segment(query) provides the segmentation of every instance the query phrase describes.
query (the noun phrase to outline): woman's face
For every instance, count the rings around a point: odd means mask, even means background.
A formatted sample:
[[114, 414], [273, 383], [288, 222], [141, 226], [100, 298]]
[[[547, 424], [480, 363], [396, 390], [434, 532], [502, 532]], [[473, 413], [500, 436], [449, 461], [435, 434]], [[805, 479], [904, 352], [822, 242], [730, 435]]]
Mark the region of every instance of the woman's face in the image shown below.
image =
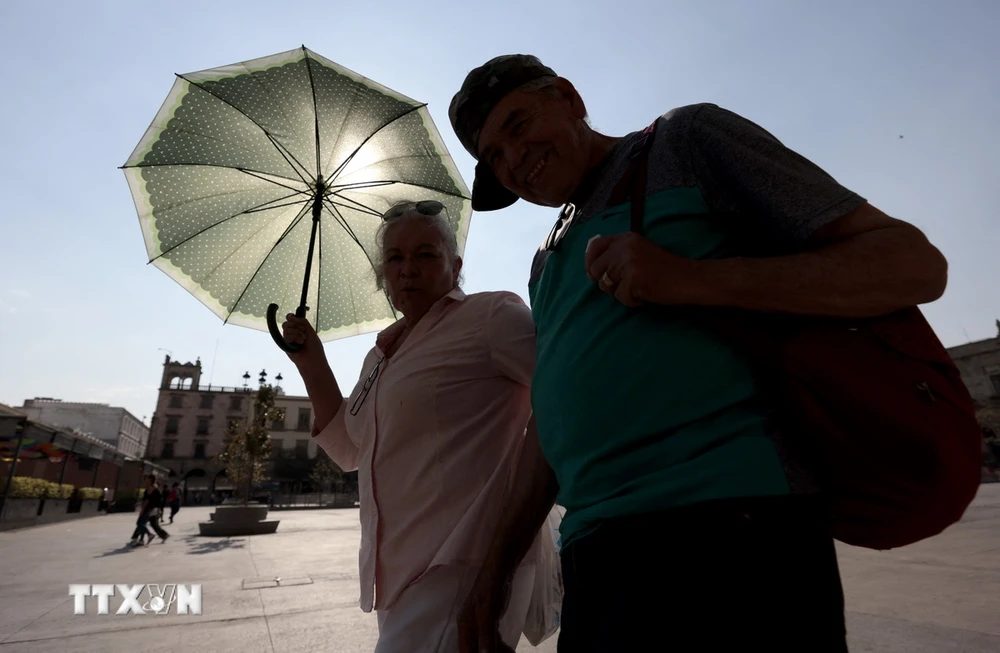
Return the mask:
[[441, 233], [429, 219], [405, 218], [391, 224], [384, 234], [384, 279], [393, 306], [411, 320], [418, 320], [441, 298], [455, 288], [462, 264], [461, 258], [450, 256]]

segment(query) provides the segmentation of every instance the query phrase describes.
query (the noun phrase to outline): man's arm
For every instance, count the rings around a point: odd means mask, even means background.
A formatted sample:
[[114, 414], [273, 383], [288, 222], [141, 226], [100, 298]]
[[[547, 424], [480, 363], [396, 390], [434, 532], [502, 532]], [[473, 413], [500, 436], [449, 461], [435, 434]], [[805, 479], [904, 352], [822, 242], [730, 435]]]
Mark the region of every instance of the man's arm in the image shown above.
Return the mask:
[[947, 265], [943, 256], [916, 227], [885, 215], [806, 158], [788, 148], [761, 127], [733, 113], [712, 105], [699, 105], [675, 120], [689, 119], [689, 125], [675, 135], [687, 152], [691, 171], [712, 211], [736, 217], [745, 236], [771, 243], [773, 250], [789, 254], [764, 258], [739, 258], [703, 260], [683, 259], [632, 233], [597, 240], [588, 248], [586, 263], [589, 276], [625, 304], [636, 305], [646, 302], [673, 305], [725, 306], [760, 311], [833, 317], [869, 317], [936, 300], [943, 294], [947, 279]]
[[534, 417], [529, 423], [517, 468], [493, 542], [459, 619], [459, 650], [463, 653], [493, 653], [510, 650], [499, 637], [498, 624], [506, 608], [512, 581], [518, 567], [528, 552], [555, 501], [558, 488], [554, 473], [545, 460], [540, 449]]
[[947, 282], [947, 261], [916, 227], [890, 217], [867, 203], [813, 232], [802, 252], [773, 258], [740, 258], [693, 261], [678, 266], [663, 249], [656, 267], [663, 269], [654, 276], [648, 289], [638, 291], [641, 299], [655, 303], [734, 307], [757, 311], [835, 317], [869, 317], [887, 314], [902, 308], [931, 302], [941, 297]]
[[545, 459], [540, 448], [536, 424], [533, 416], [529, 421], [520, 458], [495, 536], [493, 545], [484, 564], [484, 571], [494, 566], [505, 576], [504, 580], [511, 578], [529, 550], [545, 520], [555, 502], [558, 490], [555, 474]]

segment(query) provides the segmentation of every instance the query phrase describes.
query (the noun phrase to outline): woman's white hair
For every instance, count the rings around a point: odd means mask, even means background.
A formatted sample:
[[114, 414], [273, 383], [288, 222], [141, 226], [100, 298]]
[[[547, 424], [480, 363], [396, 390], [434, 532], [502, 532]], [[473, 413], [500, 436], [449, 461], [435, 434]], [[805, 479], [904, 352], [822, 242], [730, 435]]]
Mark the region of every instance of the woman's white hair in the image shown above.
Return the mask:
[[[374, 271], [377, 288], [381, 291], [386, 290], [385, 279], [385, 247], [386, 235], [392, 226], [405, 221], [420, 220], [434, 227], [440, 233], [443, 246], [446, 254], [452, 262], [458, 258], [458, 246], [456, 234], [448, 221], [445, 213], [446, 209], [435, 215], [425, 215], [412, 208], [396, 217], [383, 221], [376, 231], [375, 240], [379, 253], [379, 259], [374, 262]], [[400, 201], [393, 207], [414, 203], [410, 201]], [[456, 280], [456, 288], [462, 283], [461, 273]]]

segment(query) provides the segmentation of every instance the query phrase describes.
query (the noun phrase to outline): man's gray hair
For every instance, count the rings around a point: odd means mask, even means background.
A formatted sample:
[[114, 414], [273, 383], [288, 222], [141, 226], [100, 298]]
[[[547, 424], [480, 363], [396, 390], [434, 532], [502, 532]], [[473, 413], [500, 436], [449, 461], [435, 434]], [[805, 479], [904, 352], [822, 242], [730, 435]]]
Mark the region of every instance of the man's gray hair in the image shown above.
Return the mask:
[[[412, 208], [396, 217], [383, 221], [376, 231], [375, 240], [379, 255], [378, 260], [374, 261], [374, 271], [377, 288], [381, 291], [386, 290], [385, 279], [385, 243], [387, 231], [394, 225], [408, 220], [421, 220], [433, 226], [440, 233], [445, 252], [451, 261], [458, 259], [458, 246], [456, 234], [446, 216], [446, 209], [435, 215], [425, 215]], [[397, 206], [414, 203], [409, 201], [402, 201], [393, 206]], [[462, 279], [460, 274], [456, 282], [456, 288], [460, 285]]]
[[551, 94], [558, 94], [555, 88], [558, 77], [556, 76], [543, 76], [528, 82], [517, 89], [524, 92], [532, 92], [545, 91]]

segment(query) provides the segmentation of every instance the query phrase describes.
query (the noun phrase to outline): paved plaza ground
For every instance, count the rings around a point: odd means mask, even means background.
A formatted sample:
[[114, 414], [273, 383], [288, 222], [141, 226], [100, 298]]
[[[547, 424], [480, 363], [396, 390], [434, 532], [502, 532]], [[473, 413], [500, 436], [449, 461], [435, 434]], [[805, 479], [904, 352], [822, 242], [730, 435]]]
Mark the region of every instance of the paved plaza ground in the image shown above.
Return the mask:
[[[375, 618], [358, 609], [357, 551], [360, 534], [357, 509], [271, 512], [282, 522], [276, 535], [207, 539], [197, 536], [197, 522], [208, 518], [209, 508], [187, 508], [178, 514], [168, 542], [137, 549], [123, 547], [136, 521], [133, 514], [118, 514], [0, 533], [0, 653], [57, 651], [84, 652], [198, 651], [202, 653], [237, 651], [244, 653], [296, 651], [372, 652], [377, 634]], [[898, 653], [1000, 652], [1000, 484], [985, 485], [963, 521], [935, 539], [886, 554], [840, 546], [852, 652]], [[69, 583], [202, 583], [203, 615], [98, 616], [92, 598], [86, 615], [74, 616]], [[519, 651], [555, 651], [555, 636], [536, 650], [523, 641]], [[112, 613], [121, 600], [113, 598]]]

